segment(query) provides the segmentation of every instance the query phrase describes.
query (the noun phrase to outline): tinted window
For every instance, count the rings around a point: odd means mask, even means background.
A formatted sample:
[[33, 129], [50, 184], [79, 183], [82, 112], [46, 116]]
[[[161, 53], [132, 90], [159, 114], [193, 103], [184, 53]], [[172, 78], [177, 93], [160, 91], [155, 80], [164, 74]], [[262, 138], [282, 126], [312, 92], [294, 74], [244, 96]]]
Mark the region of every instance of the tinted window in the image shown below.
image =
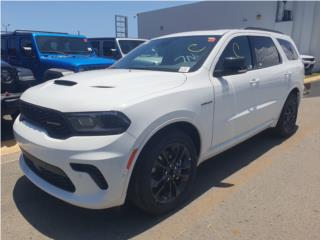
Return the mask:
[[89, 46], [86, 38], [75, 37], [61, 36], [37, 36], [36, 38], [36, 42], [41, 53], [56, 54], [83, 54], [88, 55], [92, 53], [89, 50]]
[[114, 40], [105, 40], [107, 41], [103, 41], [103, 55], [109, 57], [117, 57], [119, 55], [116, 44]]
[[285, 53], [289, 61], [290, 60], [294, 60], [298, 59], [298, 55], [293, 45], [288, 41], [281, 39], [277, 39]]
[[250, 39], [252, 46], [254, 56], [255, 60], [254, 65], [255, 68], [263, 68], [279, 64], [281, 62], [279, 53], [272, 39], [268, 37], [258, 36], [253, 36], [255, 37], [250, 37]]
[[4, 57], [6, 56], [6, 40], [3, 36], [1, 39], [1, 56]]
[[[21, 55], [30, 57], [30, 55], [26, 54], [25, 50], [23, 49], [26, 48], [32, 48], [32, 40], [29, 38], [22, 38], [20, 42], [20, 49]], [[34, 53], [32, 49], [31, 56], [34, 56]]]
[[8, 43], [8, 55], [11, 56], [16, 56], [17, 53], [16, 40], [15, 38], [9, 38]]
[[219, 59], [218, 63], [217, 63], [215, 71], [223, 71], [223, 62], [225, 58], [236, 58], [243, 57], [245, 60], [245, 64], [247, 69], [251, 69], [252, 67], [252, 59], [250, 49], [250, 47], [247, 36], [240, 36], [232, 39], [227, 45]]

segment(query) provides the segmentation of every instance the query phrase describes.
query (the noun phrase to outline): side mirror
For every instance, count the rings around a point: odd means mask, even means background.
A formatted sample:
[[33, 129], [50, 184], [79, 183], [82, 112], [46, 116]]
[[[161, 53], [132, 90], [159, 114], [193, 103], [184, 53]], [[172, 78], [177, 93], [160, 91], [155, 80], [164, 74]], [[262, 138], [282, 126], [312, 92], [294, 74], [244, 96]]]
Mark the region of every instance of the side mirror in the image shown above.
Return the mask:
[[217, 70], [214, 72], [214, 76], [219, 77], [226, 75], [231, 75], [236, 74], [243, 73], [247, 71], [247, 68], [245, 64], [245, 58], [243, 57], [236, 57], [238, 58], [232, 57], [228, 57], [224, 59], [222, 69]]
[[33, 56], [33, 51], [32, 47], [25, 47], [27, 46], [23, 47], [23, 50], [26, 56]]

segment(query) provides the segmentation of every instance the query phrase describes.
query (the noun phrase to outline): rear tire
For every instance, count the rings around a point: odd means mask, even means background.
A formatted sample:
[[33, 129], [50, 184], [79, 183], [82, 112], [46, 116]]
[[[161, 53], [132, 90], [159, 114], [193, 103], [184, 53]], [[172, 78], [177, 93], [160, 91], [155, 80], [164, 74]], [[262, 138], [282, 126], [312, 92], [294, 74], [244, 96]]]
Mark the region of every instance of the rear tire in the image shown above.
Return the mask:
[[135, 205], [149, 214], [158, 215], [170, 212], [186, 200], [196, 176], [197, 160], [197, 154], [196, 149], [190, 137], [180, 130], [171, 129], [170, 131], [166, 131], [154, 137], [144, 148], [137, 161], [133, 174], [129, 189], [129, 197]]
[[288, 97], [285, 103], [276, 127], [275, 126], [275, 131], [277, 135], [281, 137], [286, 138], [290, 136], [295, 132], [297, 128], [296, 123], [298, 111], [298, 97], [296, 93], [291, 93]]

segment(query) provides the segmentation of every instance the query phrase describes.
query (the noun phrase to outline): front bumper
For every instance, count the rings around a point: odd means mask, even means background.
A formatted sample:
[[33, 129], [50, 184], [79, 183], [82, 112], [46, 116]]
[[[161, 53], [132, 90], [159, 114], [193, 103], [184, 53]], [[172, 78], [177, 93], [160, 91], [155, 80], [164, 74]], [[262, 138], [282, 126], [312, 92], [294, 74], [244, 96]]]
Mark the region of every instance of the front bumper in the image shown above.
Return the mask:
[[9, 95], [5, 94], [1, 94], [1, 109], [2, 115], [9, 115], [14, 114], [19, 112], [19, 101], [21, 94], [22, 93], [9, 93]]
[[[14, 124], [14, 134], [19, 145], [25, 152], [47, 164], [62, 170], [75, 187], [74, 191], [68, 191], [53, 184], [28, 165], [23, 154], [20, 157], [20, 165], [27, 178], [44, 191], [62, 200], [77, 206], [94, 209], [101, 209], [120, 205], [124, 203], [128, 172], [126, 165], [133, 147], [135, 140], [132, 136], [126, 133], [118, 135], [107, 136], [81, 137], [73, 137], [63, 140], [50, 138], [44, 131], [23, 121], [20, 121], [18, 116]], [[70, 164], [88, 165], [93, 166], [99, 170], [108, 184], [107, 189], [101, 189], [94, 180], [88, 173], [74, 170]]]

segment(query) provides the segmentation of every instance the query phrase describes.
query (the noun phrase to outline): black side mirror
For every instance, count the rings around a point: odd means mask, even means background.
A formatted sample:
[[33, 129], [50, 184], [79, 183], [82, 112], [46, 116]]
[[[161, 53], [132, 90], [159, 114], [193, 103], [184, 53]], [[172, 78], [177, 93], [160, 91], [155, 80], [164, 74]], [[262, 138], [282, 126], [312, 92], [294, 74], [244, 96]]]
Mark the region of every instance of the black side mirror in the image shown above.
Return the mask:
[[223, 69], [216, 70], [215, 69], [214, 76], [219, 77], [226, 75], [230, 75], [242, 73], [246, 72], [247, 70], [245, 63], [245, 58], [243, 57], [236, 57], [238, 58], [232, 57], [228, 57], [224, 59], [223, 64]]
[[26, 47], [26, 46], [22, 48], [24, 52], [25, 55], [29, 57], [33, 57], [34, 55], [32, 47]]

